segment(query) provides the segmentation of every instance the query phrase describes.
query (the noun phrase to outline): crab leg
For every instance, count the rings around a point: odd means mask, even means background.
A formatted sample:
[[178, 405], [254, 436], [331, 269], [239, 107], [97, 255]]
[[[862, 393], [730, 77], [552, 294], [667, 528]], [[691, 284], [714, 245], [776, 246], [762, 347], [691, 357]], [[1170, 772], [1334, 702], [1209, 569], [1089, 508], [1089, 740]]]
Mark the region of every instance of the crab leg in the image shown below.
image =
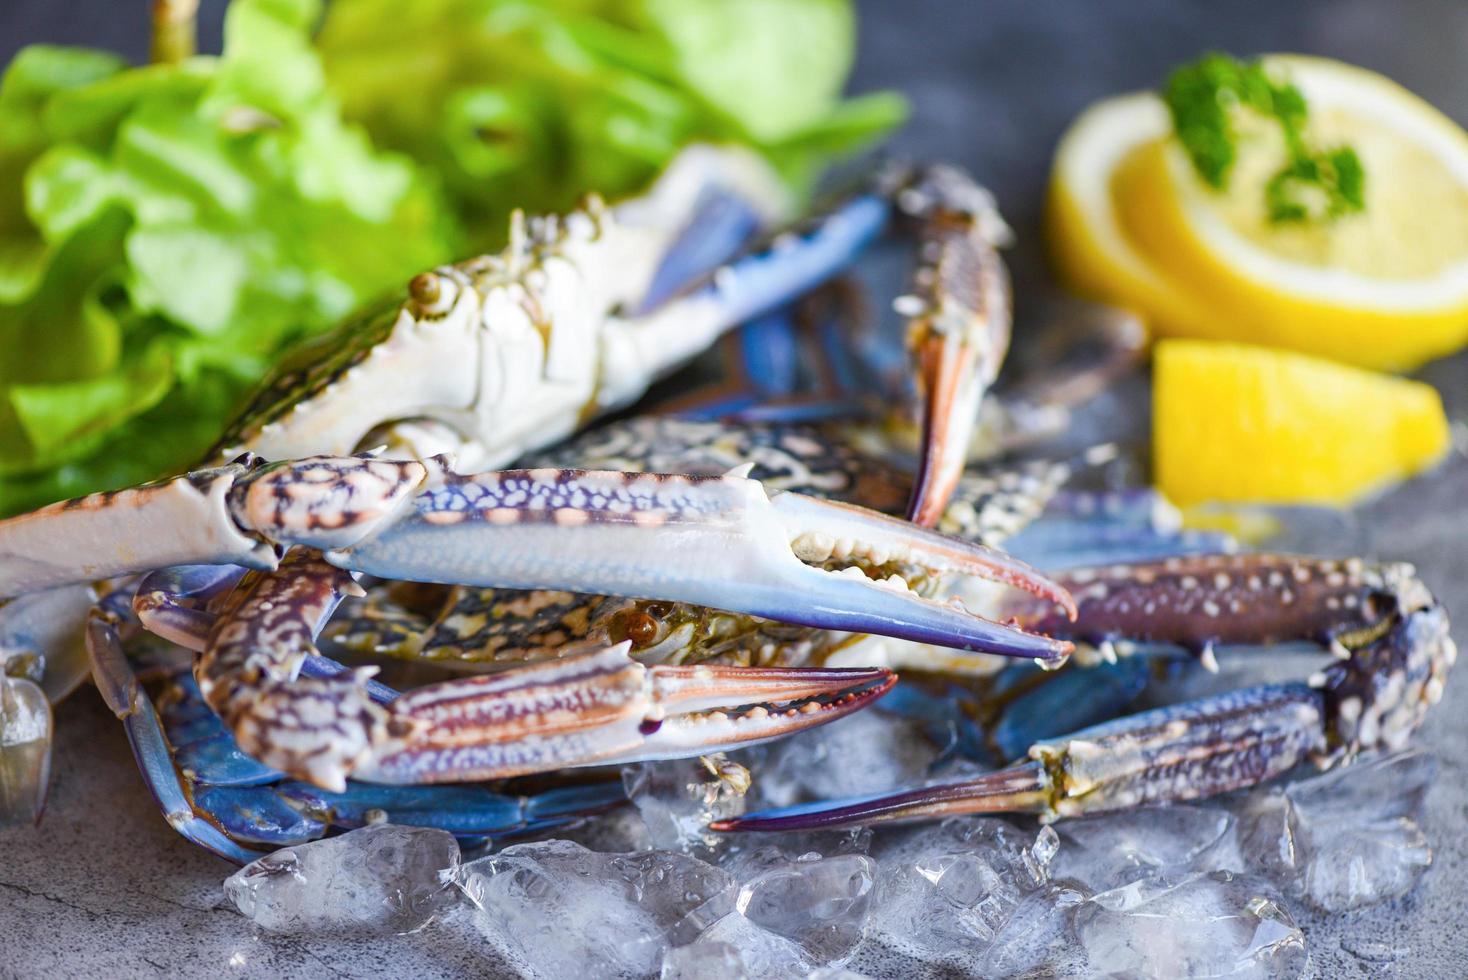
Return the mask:
[[438, 827], [463, 838], [502, 837], [549, 828], [615, 806], [625, 798], [620, 783], [606, 781], [560, 787], [532, 795], [501, 794], [478, 786], [430, 787], [384, 787], [351, 782], [340, 795], [295, 782], [241, 786], [232, 783], [233, 772], [206, 768], [194, 773], [180, 760], [181, 750], [197, 739], [216, 739], [224, 730], [186, 674], [161, 713], [141, 690], [122, 644], [126, 626], [120, 618], [98, 609], [89, 622], [88, 646], [99, 669], [104, 697], [122, 719], [146, 782], [169, 822], [185, 838], [237, 864], [246, 863], [274, 849], [319, 838], [331, 827], [354, 828], [385, 818], [406, 825]]
[[308, 553], [294, 553], [276, 573], [251, 575], [232, 594], [195, 666], [200, 690], [234, 735], [232, 742], [260, 767], [243, 778], [265, 781], [280, 771], [340, 793], [349, 772], [373, 782], [420, 783], [499, 778], [577, 766], [694, 755], [778, 737], [852, 712], [886, 691], [893, 679], [889, 671], [644, 666], [627, 657], [628, 643], [592, 648], [551, 662], [527, 664], [498, 673], [442, 682], [415, 690], [381, 706], [368, 696], [365, 670], [329, 678], [300, 678], [299, 666], [312, 655], [314, 637], [344, 591], [354, 586], [348, 574]]
[[[822, 828], [925, 819], [952, 814], [1003, 811], [1031, 812], [1053, 819], [1147, 804], [1194, 799], [1256, 784], [1277, 777], [1310, 758], [1325, 764], [1366, 749], [1400, 749], [1441, 695], [1446, 675], [1457, 655], [1445, 613], [1404, 565], [1359, 569], [1356, 610], [1372, 605], [1370, 614], [1344, 614], [1345, 629], [1324, 634], [1346, 653], [1307, 683], [1260, 686], [1145, 712], [1030, 746], [1028, 760], [972, 780], [869, 798], [770, 811], [723, 822], [714, 829], [747, 831]], [[1227, 637], [1278, 635], [1280, 620], [1252, 628], [1244, 620], [1260, 618], [1260, 611], [1240, 609], [1210, 617], [1224, 622], [1212, 629]], [[1307, 612], [1297, 620], [1294, 638], [1321, 637], [1319, 617]], [[1341, 564], [1287, 559], [1312, 573]], [[1086, 601], [1083, 597], [1081, 623], [1086, 626]]]
[[191, 650], [201, 652], [216, 616], [198, 606], [233, 589], [246, 570], [233, 565], [183, 565], [162, 569], [145, 576], [137, 586], [132, 605], [133, 613], [145, 628], [156, 635]]
[[241, 845], [195, 812], [183, 780], [173, 764], [166, 735], [154, 706], [143, 692], [123, 650], [119, 620], [99, 607], [89, 617], [87, 643], [99, 689], [108, 705], [122, 722], [146, 784], [170, 825], [187, 839], [224, 858], [240, 865], [261, 855]]
[[646, 667], [627, 658], [625, 643], [492, 675], [481, 675], [434, 685], [408, 694], [394, 710], [418, 723], [410, 734], [386, 745], [357, 770], [359, 778], [375, 782], [416, 784], [506, 777], [556, 769], [687, 757], [755, 744], [831, 721], [863, 708], [889, 689], [896, 678], [886, 670], [828, 670], [812, 668], [677, 667], [662, 665]]
[[1058, 574], [1057, 579], [1075, 595], [1079, 617], [1072, 623], [1066, 610], [1010, 596], [1001, 609], [1031, 627], [1096, 645], [1118, 640], [1170, 644], [1187, 648], [1208, 662], [1216, 645], [1262, 645], [1297, 639], [1319, 642], [1340, 652], [1364, 644], [1388, 628], [1395, 610], [1427, 606], [1432, 599], [1410, 565], [1395, 563], [1376, 565], [1353, 559], [1336, 560], [1262, 554], [1214, 555], [1176, 557], [1160, 561], [1073, 569]]
[[898, 208], [921, 223], [919, 257], [912, 294], [896, 301], [896, 311], [909, 318], [908, 345], [917, 366], [923, 399], [922, 446], [916, 483], [909, 506], [909, 517], [920, 525], [933, 526], [943, 514], [966, 464], [970, 438], [978, 419], [980, 403], [997, 376], [1010, 342], [1012, 310], [1008, 274], [996, 249], [1013, 237], [995, 207], [992, 196], [960, 170], [942, 166], [929, 169], [897, 195]]

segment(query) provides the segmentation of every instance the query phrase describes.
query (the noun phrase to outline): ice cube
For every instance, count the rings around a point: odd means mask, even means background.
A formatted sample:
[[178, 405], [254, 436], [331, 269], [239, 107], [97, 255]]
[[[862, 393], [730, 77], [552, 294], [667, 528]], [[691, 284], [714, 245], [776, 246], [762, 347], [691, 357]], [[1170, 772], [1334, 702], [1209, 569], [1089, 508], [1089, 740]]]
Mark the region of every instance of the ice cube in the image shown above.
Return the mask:
[[1038, 847], [1028, 846], [1026, 835], [1003, 821], [985, 818], [963, 818], [943, 822], [938, 828], [926, 827], [886, 843], [878, 851], [881, 870], [874, 895], [870, 931], [873, 938], [900, 954], [929, 963], [957, 966], [963, 959], [980, 956], [1001, 936], [1026, 895], [1043, 887], [1049, 877], [1048, 861], [1055, 851], [1053, 832], [1042, 832]]
[[1285, 792], [1293, 808], [1302, 857], [1300, 868], [1304, 897], [1323, 911], [1339, 912], [1371, 905], [1403, 895], [1413, 889], [1432, 862], [1433, 852], [1420, 825], [1425, 795], [1437, 771], [1434, 757], [1417, 751], [1407, 751], [1334, 770], [1287, 786]]
[[1137, 977], [1271, 977], [1300, 975], [1307, 961], [1303, 935], [1272, 888], [1261, 879], [1219, 872], [1143, 878], [1095, 896], [1077, 910], [1075, 930], [1097, 974]]
[[810, 853], [797, 859], [776, 861], [741, 885], [735, 909], [758, 926], [799, 943], [815, 961], [827, 964], [844, 960], [862, 940], [870, 910], [870, 901], [878, 864], [865, 855], [850, 854], [825, 857]]
[[625, 767], [622, 771], [624, 787], [646, 826], [648, 839], [654, 848], [707, 856], [723, 845], [720, 836], [707, 830], [711, 821], [742, 814], [745, 810], [745, 795], [750, 783], [749, 771], [720, 754], [697, 759], [676, 760]]
[[668, 950], [664, 958], [661, 970], [661, 980], [707, 980], [711, 978], [739, 978], [746, 975], [745, 966], [738, 949], [730, 943], [721, 941], [703, 941]]
[[1298, 894], [1301, 856], [1294, 805], [1281, 787], [1275, 786], [1258, 789], [1230, 803], [1236, 816], [1235, 841], [1237, 857], [1233, 867], [1263, 876], [1290, 894]]
[[733, 907], [735, 880], [726, 872], [688, 855], [657, 851], [626, 854], [598, 854], [569, 841], [553, 840], [512, 846], [501, 852], [463, 865], [460, 878], [464, 891], [477, 907], [476, 925], [484, 936], [545, 976], [648, 974], [658, 972], [666, 947], [690, 942]]
[[726, 843], [717, 856], [717, 864], [743, 881], [784, 862], [810, 856], [823, 857], [850, 854], [870, 854], [873, 837], [870, 827], [853, 829], [801, 832], [726, 834], [720, 836]]
[[803, 977], [818, 966], [800, 945], [782, 936], [759, 927], [736, 911], [730, 913], [711, 925], [693, 946], [693, 952], [679, 951], [681, 955], [702, 958], [706, 955], [700, 947], [711, 945], [733, 948], [739, 960], [739, 968], [726, 973], [705, 973], [700, 976], [717, 977], [721, 980], [765, 980], [772, 977]]
[[1106, 890], [1158, 871], [1179, 872], [1195, 868], [1201, 857], [1224, 842], [1233, 821], [1229, 813], [1217, 808], [1179, 805], [1146, 807], [1064, 822], [1058, 826], [1064, 843], [1053, 870], [1058, 877], [1072, 877], [1094, 890]]
[[238, 910], [264, 929], [280, 932], [325, 931], [361, 931], [384, 934], [411, 932], [424, 926], [437, 914], [459, 900], [452, 886], [459, 866], [460, 850], [453, 837], [442, 830], [385, 824], [362, 828], [345, 834], [277, 851], [245, 866], [224, 882], [225, 894]]
[[755, 790], [762, 806], [784, 806], [803, 801], [865, 795], [923, 783], [938, 753], [915, 723], [877, 710], [866, 710], [770, 746], [764, 763], [754, 768]]
[[1075, 936], [1073, 923], [1075, 912], [1088, 896], [1083, 887], [1073, 881], [1058, 881], [1028, 893], [1021, 898], [997, 932], [994, 940], [970, 963], [960, 963], [964, 973], [974, 976], [999, 977], [1032, 976], [1061, 977], [1084, 977], [1094, 975]]
[[625, 853], [654, 850], [648, 827], [637, 808], [624, 806], [587, 819], [573, 826], [559, 828], [552, 833], [555, 838], [570, 840], [593, 851], [609, 853]]
[[43, 690], [29, 679], [0, 675], [0, 826], [35, 822], [39, 818], [45, 800], [49, 777], [53, 728], [51, 707]]

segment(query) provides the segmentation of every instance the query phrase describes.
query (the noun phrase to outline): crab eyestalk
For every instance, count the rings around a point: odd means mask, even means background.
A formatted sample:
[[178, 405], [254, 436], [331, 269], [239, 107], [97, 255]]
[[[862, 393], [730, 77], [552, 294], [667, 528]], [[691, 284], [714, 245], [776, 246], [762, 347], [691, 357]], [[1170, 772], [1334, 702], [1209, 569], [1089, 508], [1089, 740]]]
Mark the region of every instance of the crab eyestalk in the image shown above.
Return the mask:
[[[1140, 713], [1029, 746], [1028, 760], [969, 781], [865, 798], [770, 811], [714, 824], [715, 830], [742, 831], [817, 829], [930, 819], [953, 814], [1005, 811], [1032, 812], [1049, 820], [1155, 803], [1186, 801], [1250, 786], [1280, 776], [1310, 758], [1324, 764], [1371, 748], [1400, 749], [1442, 694], [1446, 676], [1457, 656], [1445, 613], [1407, 566], [1336, 562], [1251, 555], [1242, 567], [1264, 573], [1256, 592], [1267, 592], [1270, 568], [1299, 570], [1287, 580], [1295, 587], [1311, 585], [1312, 603], [1271, 619], [1260, 610], [1222, 605], [1199, 621], [1201, 630], [1230, 638], [1315, 639], [1332, 644], [1342, 656], [1306, 683], [1263, 685]], [[1126, 585], [1127, 602], [1173, 594], [1166, 565], [1158, 565], [1151, 581]], [[1190, 589], [1212, 603], [1227, 602], [1228, 585], [1195, 581]], [[1159, 633], [1177, 643], [1175, 616], [1161, 615]], [[1284, 578], [1266, 604], [1290, 608], [1296, 600], [1283, 601]], [[1078, 630], [1089, 628], [1087, 599], [1081, 595]], [[1332, 613], [1337, 627], [1321, 629]]]
[[942, 166], [929, 169], [897, 195], [898, 208], [921, 223], [919, 263], [911, 293], [896, 300], [896, 311], [909, 319], [908, 340], [922, 400], [922, 437], [916, 484], [907, 510], [911, 521], [931, 527], [941, 518], [962, 474], [982, 400], [996, 377], [1009, 347], [1012, 315], [1009, 278], [996, 247], [1009, 241], [1010, 233], [996, 209], [992, 196], [959, 170]]

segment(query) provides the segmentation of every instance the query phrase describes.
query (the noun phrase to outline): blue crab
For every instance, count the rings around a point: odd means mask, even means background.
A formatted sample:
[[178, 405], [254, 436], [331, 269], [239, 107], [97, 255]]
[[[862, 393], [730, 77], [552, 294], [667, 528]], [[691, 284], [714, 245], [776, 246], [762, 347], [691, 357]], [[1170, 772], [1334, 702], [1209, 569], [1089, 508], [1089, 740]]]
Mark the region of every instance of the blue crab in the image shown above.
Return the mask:
[[[340, 670], [313, 652], [310, 641], [357, 574], [460, 585], [597, 590], [728, 609], [819, 629], [881, 633], [944, 646], [1058, 661], [1070, 646], [868, 578], [826, 570], [830, 541], [867, 558], [899, 559], [932, 575], [982, 576], [1070, 602], [1046, 577], [1002, 553], [865, 510], [764, 487], [741, 470], [702, 477], [541, 468], [462, 475], [464, 469], [502, 465], [633, 399], [729, 328], [831, 276], [898, 214], [915, 225], [923, 244], [915, 296], [902, 302], [929, 368], [943, 386], [983, 390], [1008, 342], [1008, 319], [987, 309], [996, 222], [988, 195], [950, 170], [884, 178], [789, 232], [760, 237], [784, 215], [773, 180], [750, 158], [734, 151], [693, 148], [643, 197], [609, 208], [595, 200], [566, 218], [514, 219], [507, 250], [415, 277], [406, 303], [366, 317], [290, 359], [225, 436], [211, 465], [168, 481], [71, 500], [0, 523], [0, 596], [11, 597], [106, 579], [112, 592], [89, 616], [93, 676], [127, 727], [143, 770], [176, 827], [229, 858], [247, 858], [227, 819], [201, 803], [199, 771], [175, 766], [181, 744], [144, 695], [128, 656], [139, 625], [196, 651], [194, 692], [175, 673], [161, 697], [208, 705], [225, 723], [201, 740], [254, 773], [246, 782], [294, 777], [329, 793], [364, 792], [350, 772], [389, 784], [488, 779], [596, 763], [697, 752], [797, 730], [864, 704], [891, 683], [886, 670], [744, 673], [635, 663], [617, 643], [486, 679], [461, 679], [398, 697], [360, 671]], [[927, 411], [927, 466], [965, 454], [972, 418]], [[433, 705], [463, 695], [474, 722], [460, 724]], [[519, 720], [511, 709], [520, 689], [549, 692]], [[604, 695], [626, 706], [614, 719], [598, 714]], [[240, 803], [235, 812], [263, 814], [275, 804]], [[977, 293], [964, 278], [988, 276]]]

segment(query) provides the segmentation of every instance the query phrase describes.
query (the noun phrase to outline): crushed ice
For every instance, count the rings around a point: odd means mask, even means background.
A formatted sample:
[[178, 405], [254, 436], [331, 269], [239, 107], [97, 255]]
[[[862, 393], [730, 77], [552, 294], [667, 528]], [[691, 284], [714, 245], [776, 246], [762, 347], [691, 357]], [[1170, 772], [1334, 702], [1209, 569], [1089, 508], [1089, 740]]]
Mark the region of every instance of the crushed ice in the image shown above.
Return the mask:
[[410, 932], [422, 928], [437, 914], [455, 903], [454, 885], [459, 873], [460, 848], [446, 831], [384, 824], [366, 827], [338, 836], [283, 849], [246, 865], [224, 882], [224, 892], [237, 910], [263, 928], [275, 932], [344, 931], [386, 934]]
[[[780, 835], [710, 835], [708, 821], [750, 807], [920, 780], [931, 757], [897, 755], [859, 775], [828, 771], [855, 765], [858, 740], [897, 741], [870, 722], [887, 717], [867, 711], [863, 725], [811, 733], [818, 745], [760, 750], [743, 758], [757, 775], [751, 789], [737, 764], [721, 758], [629, 768], [624, 777], [634, 804], [562, 833], [563, 839], [520, 843], [460, 866], [457, 845], [444, 833], [383, 825], [289, 849], [245, 867], [225, 883], [230, 900], [261, 927], [272, 930], [363, 929], [384, 933], [454, 928], [453, 941], [477, 944], [487, 961], [529, 977], [742, 977], [981, 976], [1290, 977], [1306, 972], [1309, 950], [1294, 915], [1308, 906], [1333, 913], [1389, 900], [1412, 890], [1433, 858], [1419, 821], [1435, 768], [1432, 757], [1410, 750], [1259, 790], [1187, 806], [1152, 807], [1038, 827], [1032, 822], [969, 816], [908, 828]], [[801, 769], [818, 759], [821, 775]], [[771, 787], [760, 782], [770, 762]]]

